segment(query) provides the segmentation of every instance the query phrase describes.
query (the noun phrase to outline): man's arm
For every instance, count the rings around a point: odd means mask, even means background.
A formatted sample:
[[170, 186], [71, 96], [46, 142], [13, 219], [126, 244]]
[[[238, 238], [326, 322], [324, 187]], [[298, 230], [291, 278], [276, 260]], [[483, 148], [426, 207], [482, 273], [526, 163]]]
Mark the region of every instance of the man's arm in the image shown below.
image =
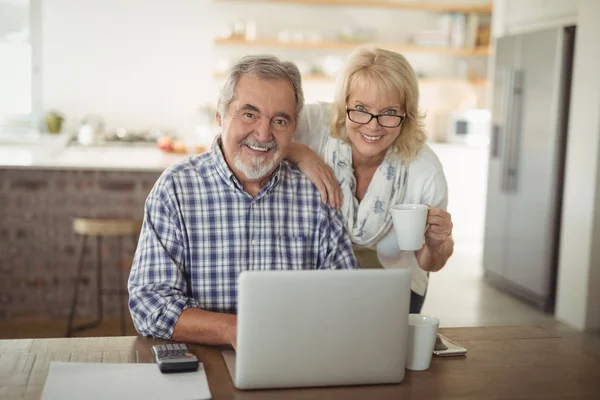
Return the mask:
[[192, 342], [211, 345], [231, 345], [235, 348], [236, 344], [237, 316], [228, 314], [209, 312], [199, 308], [190, 308], [183, 310], [177, 321], [172, 335], [172, 339], [180, 342]]
[[161, 196], [153, 190], [146, 203], [144, 221], [129, 280], [129, 307], [134, 324], [138, 332], [143, 335], [188, 342], [207, 344], [235, 344], [236, 316], [209, 312], [201, 309], [198, 301], [188, 295], [188, 284], [184, 275], [185, 265], [185, 249], [183, 243], [181, 225], [178, 220], [175, 207], [171, 206], [167, 196]]

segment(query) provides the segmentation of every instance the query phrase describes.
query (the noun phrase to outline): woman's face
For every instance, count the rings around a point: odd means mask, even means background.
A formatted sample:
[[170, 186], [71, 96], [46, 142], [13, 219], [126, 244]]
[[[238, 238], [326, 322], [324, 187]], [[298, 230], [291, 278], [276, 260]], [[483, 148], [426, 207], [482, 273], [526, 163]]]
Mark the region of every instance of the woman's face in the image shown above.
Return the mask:
[[[375, 158], [383, 158], [388, 150], [399, 135], [402, 125], [395, 127], [385, 127], [380, 125], [376, 118], [372, 118], [368, 123], [364, 124], [353, 122], [346, 112], [346, 130], [352, 146], [354, 156], [364, 161]], [[364, 82], [351, 84], [347, 105], [349, 109], [366, 112], [376, 115], [397, 116], [396, 118], [379, 118], [387, 125], [392, 125], [399, 120], [398, 116], [406, 115], [403, 103], [398, 94], [378, 89], [380, 85]], [[353, 114], [362, 117], [366, 115]], [[354, 121], [359, 119], [353, 116]], [[371, 118], [367, 114], [366, 119]]]

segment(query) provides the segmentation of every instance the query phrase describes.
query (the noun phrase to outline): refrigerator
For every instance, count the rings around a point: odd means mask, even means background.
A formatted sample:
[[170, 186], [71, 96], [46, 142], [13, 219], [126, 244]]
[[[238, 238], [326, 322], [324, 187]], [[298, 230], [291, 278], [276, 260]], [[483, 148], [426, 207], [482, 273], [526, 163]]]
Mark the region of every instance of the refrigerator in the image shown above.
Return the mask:
[[483, 258], [484, 278], [490, 284], [547, 312], [552, 312], [554, 308], [564, 170], [573, 57], [576, 27], [567, 27], [498, 38], [496, 43], [493, 85], [492, 118]]

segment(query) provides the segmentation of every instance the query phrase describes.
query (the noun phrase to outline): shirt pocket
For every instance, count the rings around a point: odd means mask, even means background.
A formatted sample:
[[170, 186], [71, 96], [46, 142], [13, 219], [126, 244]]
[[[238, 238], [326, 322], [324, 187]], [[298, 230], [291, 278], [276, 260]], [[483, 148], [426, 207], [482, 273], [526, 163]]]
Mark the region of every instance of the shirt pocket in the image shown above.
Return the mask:
[[308, 247], [309, 239], [307, 236], [300, 235], [296, 236], [292, 235], [275, 235], [273, 242], [276, 256], [274, 268], [284, 270], [295, 270], [308, 269], [312, 268], [313, 261], [311, 256], [311, 252]]

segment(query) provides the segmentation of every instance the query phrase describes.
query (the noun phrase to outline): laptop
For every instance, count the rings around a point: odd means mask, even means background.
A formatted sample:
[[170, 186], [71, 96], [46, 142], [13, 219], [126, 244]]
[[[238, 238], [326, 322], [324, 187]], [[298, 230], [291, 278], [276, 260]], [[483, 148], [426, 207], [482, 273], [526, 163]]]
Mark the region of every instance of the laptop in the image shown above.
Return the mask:
[[409, 269], [373, 270], [246, 271], [241, 273], [239, 281], [237, 340], [237, 352], [225, 351], [223, 355], [235, 386], [240, 389], [307, 387], [370, 384], [395, 383], [403, 381], [405, 370], [411, 274]]

